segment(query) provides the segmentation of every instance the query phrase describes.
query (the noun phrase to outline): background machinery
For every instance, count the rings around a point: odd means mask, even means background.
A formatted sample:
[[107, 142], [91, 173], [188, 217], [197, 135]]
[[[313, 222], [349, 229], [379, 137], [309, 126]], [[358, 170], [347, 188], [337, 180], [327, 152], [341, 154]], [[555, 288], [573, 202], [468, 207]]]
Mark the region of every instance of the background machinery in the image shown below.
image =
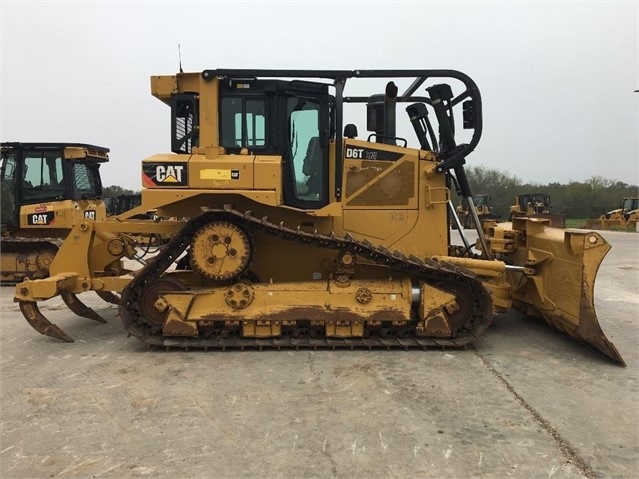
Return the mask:
[[597, 219], [593, 219], [587, 220], [585, 227], [591, 229], [603, 229], [601, 230], [614, 229], [636, 231], [639, 218], [639, 197], [627, 197], [622, 199], [618, 208], [604, 213]]
[[128, 211], [141, 205], [142, 200], [141, 198], [141, 194], [123, 194], [118, 196], [106, 197], [104, 199], [106, 207], [106, 212], [108, 216], [115, 215], [120, 215]]
[[[171, 153], [155, 155], [142, 161], [142, 210], [156, 210], [159, 218], [181, 218], [185, 221], [146, 222], [147, 231], [171, 237], [154, 258], [131, 276], [121, 261], [130, 254], [126, 232], [137, 231], [134, 219], [117, 222], [84, 221], [77, 225], [53, 261], [50, 278], [24, 282], [16, 286], [16, 296], [25, 317], [40, 333], [71, 340], [40, 313], [37, 303], [65, 291], [121, 291], [120, 315], [126, 330], [145, 343], [168, 348], [361, 347], [460, 347], [481, 338], [496, 313], [514, 306], [595, 347], [619, 363], [624, 361], [600, 329], [594, 308], [594, 278], [609, 245], [595, 232], [550, 229], [548, 219], [515, 217], [511, 223], [480, 223], [463, 165], [480, 141], [482, 127], [482, 103], [477, 85], [465, 74], [452, 70], [217, 70], [151, 77], [151, 93], [171, 108]], [[479, 237], [474, 246], [460, 230], [462, 246], [451, 243], [448, 217], [455, 212], [450, 199], [452, 183], [466, 201]], [[345, 117], [365, 119], [368, 136], [360, 138], [355, 123], [345, 124]], [[356, 95], [346, 95], [346, 84], [357, 83]], [[408, 146], [407, 134], [417, 138], [417, 146]]]
[[[78, 143], [30, 143], [9, 142], [1, 144], [1, 198], [0, 279], [4, 285], [26, 280], [49, 277], [50, 267], [58, 250], [74, 225], [84, 220], [100, 221], [106, 218], [105, 204], [101, 199], [102, 187], [99, 171], [100, 164], [108, 161], [108, 148]], [[99, 321], [104, 321], [80, 301], [73, 292], [65, 291], [60, 295], [70, 309], [80, 315]], [[118, 304], [118, 297], [109, 291], [97, 291], [98, 295], [107, 302]]]
[[[478, 219], [479, 219], [480, 223], [486, 220], [500, 221], [500, 217], [492, 212], [492, 206], [490, 206], [490, 197], [486, 194], [477, 194], [472, 196]], [[476, 228], [466, 199], [462, 198], [456, 208], [456, 213], [460, 224], [466, 229], [472, 229]], [[453, 229], [457, 229], [457, 222], [453, 221], [451, 225]]]
[[[117, 217], [118, 222], [125, 219], [145, 220], [155, 221], [160, 219], [154, 210], [142, 211], [138, 208], [142, 203], [141, 194], [136, 193], [132, 194], [124, 194], [105, 198], [106, 209], [107, 217]], [[167, 242], [169, 238], [164, 238], [159, 235], [153, 234], [135, 234], [131, 236], [143, 250], [143, 256], [156, 253], [154, 248]], [[135, 215], [129, 212], [135, 209]]]
[[515, 202], [510, 209], [510, 220], [516, 217], [543, 218], [550, 220], [553, 227], [565, 228], [566, 224], [564, 214], [553, 213], [550, 199], [550, 195], [543, 193], [530, 193], [515, 196]]
[[105, 205], [101, 199], [102, 187], [99, 170], [100, 164], [108, 161], [108, 149], [92, 145], [73, 143], [13, 143], [1, 143], [1, 185], [2, 189], [1, 204], [1, 281], [6, 282], [16, 282], [26, 278], [43, 278], [48, 276], [50, 265], [60, 245], [79, 218], [102, 220], [106, 217]]

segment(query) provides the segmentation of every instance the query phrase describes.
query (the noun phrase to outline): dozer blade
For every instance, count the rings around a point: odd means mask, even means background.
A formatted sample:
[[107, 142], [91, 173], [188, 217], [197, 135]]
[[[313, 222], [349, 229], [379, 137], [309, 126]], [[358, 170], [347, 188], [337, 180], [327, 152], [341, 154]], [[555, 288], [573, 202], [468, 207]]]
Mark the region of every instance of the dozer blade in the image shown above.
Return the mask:
[[20, 310], [27, 321], [35, 330], [44, 335], [48, 336], [68, 342], [73, 342], [75, 341], [60, 328], [56, 325], [50, 322], [46, 317], [41, 314], [36, 302], [30, 301], [20, 301], [19, 304]]
[[586, 229], [591, 229], [598, 230], [605, 229], [604, 223], [603, 220], [599, 219], [588, 219], [585, 224], [583, 228]]
[[594, 305], [594, 285], [598, 269], [604, 257], [610, 249], [610, 245], [596, 232], [571, 229], [563, 230], [544, 227], [542, 223], [528, 221], [526, 228], [526, 246], [527, 256], [526, 265], [534, 269], [535, 273], [523, 276], [513, 292], [514, 306], [527, 314], [543, 317], [549, 324], [575, 338], [590, 344], [621, 365], [626, 366], [624, 361], [614, 345], [608, 340], [599, 325]]
[[79, 316], [103, 323], [108, 322], [100, 316], [92, 309], [79, 300], [75, 294], [63, 291], [60, 294], [60, 295], [65, 303], [69, 308], [72, 311]]
[[120, 299], [118, 295], [109, 291], [95, 290], [96, 294], [102, 299], [107, 302], [115, 305], [119, 305], [120, 303]]
[[561, 228], [566, 228], [565, 215], [556, 213], [540, 213], [540, 214], [533, 216], [545, 219], [550, 219], [552, 227]]

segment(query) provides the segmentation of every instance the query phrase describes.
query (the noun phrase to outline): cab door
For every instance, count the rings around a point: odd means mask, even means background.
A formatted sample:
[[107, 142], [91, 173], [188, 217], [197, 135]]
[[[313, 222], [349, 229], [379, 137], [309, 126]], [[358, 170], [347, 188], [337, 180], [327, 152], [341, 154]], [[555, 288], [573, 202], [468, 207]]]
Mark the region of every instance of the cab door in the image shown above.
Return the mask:
[[280, 129], [279, 133], [278, 150], [282, 156], [284, 200], [286, 205], [304, 209], [317, 209], [329, 204], [329, 159], [328, 150], [329, 128], [329, 106], [327, 85], [305, 83], [296, 88], [286, 88], [278, 92], [279, 120]]
[[16, 192], [15, 183], [18, 176], [17, 171], [17, 164], [16, 155], [13, 151], [5, 156], [3, 151], [2, 163], [0, 172], [1, 180], [1, 184], [0, 201], [1, 205], [0, 216], [3, 225], [16, 225], [18, 222], [18, 212], [19, 208], [16, 204]]

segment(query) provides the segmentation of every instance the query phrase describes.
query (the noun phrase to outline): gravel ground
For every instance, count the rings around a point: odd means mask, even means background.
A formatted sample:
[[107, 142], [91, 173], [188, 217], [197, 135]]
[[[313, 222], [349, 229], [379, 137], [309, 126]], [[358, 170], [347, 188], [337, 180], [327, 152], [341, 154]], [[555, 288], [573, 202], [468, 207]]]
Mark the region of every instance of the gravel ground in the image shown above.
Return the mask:
[[575, 342], [539, 321], [514, 312], [499, 316], [484, 338], [467, 350], [397, 351], [273, 351], [191, 352], [150, 350], [124, 333], [115, 308], [89, 292], [80, 296], [109, 322], [102, 324], [73, 316], [59, 299], [43, 303], [41, 311], [77, 340], [71, 345], [39, 335], [25, 322], [13, 300], [13, 287], [0, 288], [0, 461], [3, 478], [77, 477], [81, 478], [180, 477], [285, 477], [558, 478], [639, 478], [639, 420], [637, 376], [639, 368], [639, 234], [603, 232], [613, 247], [600, 269], [596, 285], [596, 302], [600, 324], [629, 365], [624, 369], [587, 346]]

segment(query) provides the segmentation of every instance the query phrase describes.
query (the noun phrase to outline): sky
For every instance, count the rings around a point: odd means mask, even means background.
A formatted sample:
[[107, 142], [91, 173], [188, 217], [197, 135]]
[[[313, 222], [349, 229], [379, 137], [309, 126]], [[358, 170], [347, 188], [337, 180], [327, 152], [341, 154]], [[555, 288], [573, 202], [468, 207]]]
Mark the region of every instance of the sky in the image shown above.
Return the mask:
[[140, 160], [155, 154], [170, 152], [170, 109], [150, 94], [150, 75], [174, 75], [179, 69], [178, 44], [184, 72], [218, 68], [311, 69], [456, 69], [468, 74], [477, 84], [482, 94], [484, 115], [483, 137], [467, 164], [501, 171], [535, 184], [582, 182], [596, 176], [638, 185], [639, 87], [639, 1], [526, 2], [336, 1], [289, 1], [109, 2], [0, 1], [0, 141], [86, 142], [110, 148], [110, 163], [101, 168], [103, 184], [140, 190]]

